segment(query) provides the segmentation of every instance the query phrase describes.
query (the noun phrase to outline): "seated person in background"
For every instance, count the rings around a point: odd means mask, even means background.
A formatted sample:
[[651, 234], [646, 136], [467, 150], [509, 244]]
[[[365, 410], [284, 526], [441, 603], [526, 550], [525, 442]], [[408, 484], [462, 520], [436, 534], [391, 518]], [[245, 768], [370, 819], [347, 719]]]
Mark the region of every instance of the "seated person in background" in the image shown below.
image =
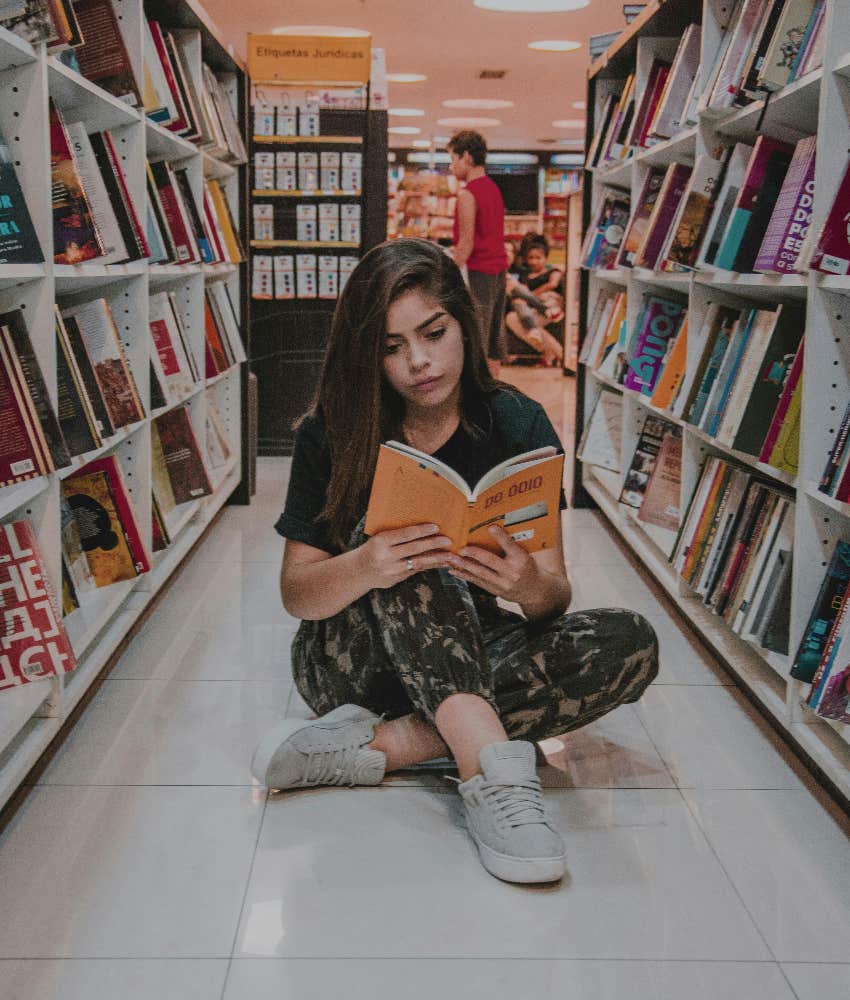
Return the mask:
[[564, 315], [564, 301], [562, 292], [563, 272], [547, 264], [549, 245], [545, 237], [532, 232], [523, 238], [521, 249], [523, 267], [519, 271], [519, 278], [509, 271], [507, 277], [507, 292], [508, 306], [505, 323], [509, 331], [542, 355], [542, 360], [549, 365], [559, 364], [564, 356], [560, 340], [560, 328]]

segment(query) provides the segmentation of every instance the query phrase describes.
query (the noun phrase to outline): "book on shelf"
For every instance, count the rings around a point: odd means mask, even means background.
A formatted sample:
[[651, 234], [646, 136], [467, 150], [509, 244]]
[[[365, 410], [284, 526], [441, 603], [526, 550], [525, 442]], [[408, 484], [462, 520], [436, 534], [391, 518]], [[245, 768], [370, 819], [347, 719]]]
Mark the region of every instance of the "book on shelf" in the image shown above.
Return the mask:
[[144, 56], [146, 65], [152, 67], [151, 80], [156, 92], [156, 97], [160, 104], [155, 113], [157, 122], [179, 135], [188, 139], [199, 135], [194, 117], [188, 109], [185, 97], [185, 87], [178, 85], [178, 71], [173, 47], [167, 44], [167, 39], [172, 38], [156, 20], [148, 20], [144, 34], [145, 51]]
[[155, 369], [162, 379], [162, 388], [168, 402], [176, 403], [189, 394], [197, 383], [187, 355], [187, 350], [181, 330], [179, 315], [173, 298], [167, 292], [156, 292], [149, 297], [149, 326], [154, 347]]
[[636, 204], [631, 214], [616, 260], [616, 266], [632, 267], [645, 236], [667, 172], [661, 168], [651, 168], [647, 174]]
[[799, 51], [806, 37], [808, 26], [812, 18], [817, 0], [786, 0], [767, 49], [757, 83], [759, 89], [769, 92], [780, 90], [790, 82]]
[[102, 445], [104, 428], [99, 419], [86, 386], [79, 363], [73, 352], [59, 309], [55, 308], [57, 400], [57, 418], [70, 455], [77, 456], [96, 449]]
[[91, 461], [61, 482], [61, 491], [71, 510], [77, 523], [82, 547], [87, 559], [92, 578], [98, 588], [122, 581], [131, 580], [150, 570], [150, 560], [142, 539], [130, 496], [117, 459], [113, 454]]
[[71, 343], [82, 343], [87, 354], [113, 431], [144, 419], [145, 414], [131, 369], [126, 359], [110, 306], [106, 299], [101, 298], [66, 308], [61, 314], [67, 331], [73, 330], [80, 335]]
[[772, 0], [740, 0], [730, 32], [731, 37], [725, 51], [718, 73], [707, 102], [708, 108], [727, 108], [733, 106], [738, 97], [742, 81], [745, 76], [748, 57], [757, 47], [757, 36], [762, 23], [765, 10]]
[[621, 470], [622, 420], [623, 398], [621, 393], [609, 390], [603, 387], [598, 395], [583, 433], [576, 455], [582, 461], [616, 473]]
[[685, 127], [685, 114], [691, 92], [699, 70], [701, 37], [700, 25], [690, 24], [685, 30], [666, 79], [664, 88], [657, 102], [654, 114], [646, 130], [646, 144], [651, 145], [671, 138]]
[[600, 153], [603, 139], [607, 133], [619, 99], [615, 94], [609, 93], [606, 97], [597, 120], [598, 122], [585, 159], [585, 169], [591, 169], [598, 166]]
[[614, 189], [605, 189], [598, 210], [595, 214], [596, 222], [589, 227], [582, 253], [583, 265], [589, 268], [610, 269], [615, 266], [620, 246], [629, 217], [629, 197], [627, 193]]
[[680, 523], [682, 448], [681, 428], [668, 426], [664, 433], [661, 445], [644, 491], [643, 499], [637, 514], [638, 520], [673, 532], [677, 531]]
[[769, 312], [752, 309], [742, 311], [732, 331], [729, 343], [725, 351], [716, 377], [706, 400], [705, 407], [698, 426], [712, 437], [716, 437], [728, 401], [732, 386], [736, 380], [748, 347], [754, 338], [756, 329], [761, 331], [773, 318]]
[[701, 426], [707, 406], [722, 367], [729, 346], [738, 328], [742, 310], [731, 307], [721, 307], [705, 316], [707, 321], [703, 328], [708, 334], [702, 341], [703, 348], [685, 404], [683, 415], [685, 421], [695, 426]]
[[185, 405], [173, 408], [155, 419], [152, 423], [155, 427], [175, 502], [179, 505], [212, 494], [212, 488], [198, 441], [193, 428], [189, 409]]
[[119, 19], [116, 15], [111, 0], [74, 0], [74, 9], [84, 40], [75, 50], [77, 62], [82, 75], [120, 100], [134, 107], [143, 107], [143, 102]]
[[232, 263], [241, 263], [245, 258], [238, 227], [234, 219], [229, 202], [219, 181], [215, 179], [208, 179], [205, 183], [208, 190], [212, 208], [223, 236], [224, 247], [227, 255], [226, 259]]
[[166, 533], [170, 534], [167, 528], [169, 517], [178, 505], [172, 487], [159, 434], [157, 428], [156, 421], [151, 422], [151, 483], [152, 497], [156, 504], [158, 514], [166, 526]]
[[779, 513], [779, 522], [773, 541], [763, 560], [755, 587], [746, 605], [742, 607], [735, 626], [743, 638], [756, 642], [768, 651], [788, 655], [790, 640], [791, 600], [795, 505], [786, 498]]
[[850, 271], [850, 234], [848, 230], [847, 220], [850, 213], [850, 161], [848, 161], [838, 186], [830, 208], [816, 241], [810, 263], [811, 269], [831, 274], [847, 275]]
[[44, 41], [49, 47], [55, 38], [55, 29], [48, 0], [12, 0], [0, 9], [0, 24], [34, 46]]
[[668, 167], [646, 229], [645, 235], [634, 260], [634, 266], [651, 269], [655, 269], [680, 202], [686, 189], [691, 172], [691, 167], [678, 163], [671, 163]]
[[848, 602], [846, 592], [813, 680], [807, 702], [818, 716], [846, 724], [850, 722], [850, 639], [850, 620], [848, 620]]
[[560, 529], [560, 503], [564, 456], [550, 447], [535, 450], [510, 458], [494, 467], [471, 487], [452, 469], [432, 456], [401, 443], [392, 441], [381, 445], [367, 509], [365, 531], [370, 535], [385, 530], [433, 522], [452, 541], [451, 550], [456, 552], [466, 545], [476, 545], [495, 552], [502, 551], [487, 529], [495, 523], [501, 526], [528, 552], [557, 547]]
[[211, 303], [210, 296], [206, 292], [204, 300], [205, 354], [205, 373], [207, 378], [212, 378], [226, 371], [234, 363], [226, 345], [226, 341]]
[[118, 152], [112, 135], [108, 130], [91, 133], [88, 138], [109, 196], [113, 212], [127, 251], [127, 260], [141, 260], [150, 256], [150, 251], [137, 209], [132, 199]]
[[713, 265], [722, 242], [740, 190], [745, 178], [753, 147], [744, 143], [737, 143], [731, 150], [726, 160], [726, 166], [718, 193], [715, 198], [712, 212], [706, 228], [696, 266], [700, 268], [709, 265]]
[[646, 395], [651, 395], [667, 355], [668, 345], [677, 335], [686, 315], [686, 309], [680, 302], [649, 294], [644, 300], [628, 352], [628, 367], [624, 377], [624, 386]]
[[582, 361], [601, 373], [614, 377], [612, 366], [614, 358], [609, 360], [609, 354], [617, 345], [621, 326], [626, 316], [627, 297], [625, 291], [603, 288], [597, 298], [597, 307], [592, 318], [592, 324], [588, 328], [588, 336], [584, 345]]
[[793, 146], [762, 134], [757, 139], [748, 164], [746, 175], [740, 189], [715, 261], [716, 267], [739, 272], [751, 271], [766, 231], [793, 154]]
[[599, 159], [600, 165], [607, 165], [614, 161], [620, 159], [623, 151], [622, 146], [615, 156], [613, 151], [617, 138], [620, 134], [630, 109], [633, 105], [635, 76], [631, 73], [625, 81], [620, 95], [610, 121], [608, 129], [603, 139]]
[[[802, 369], [803, 365], [805, 337], [800, 338], [799, 346], [791, 364], [786, 370], [780, 390], [779, 398], [758, 455], [759, 460], [767, 464], [775, 464], [774, 457], [774, 451], [780, 435], [785, 428], [792, 400], [796, 394], [798, 402], [797, 409], [798, 415], [800, 397], [798, 391], [801, 387]], [[799, 418], [796, 424], [799, 433]], [[793, 421], [789, 421], [789, 426], [793, 426]]]
[[153, 201], [159, 205], [161, 221], [166, 227], [173, 246], [177, 264], [200, 264], [202, 259], [183, 194], [174, 175], [175, 171], [169, 161], [148, 162], [149, 189]]
[[658, 258], [658, 266], [665, 271], [689, 271], [696, 265], [706, 227], [709, 221], [719, 183], [725, 168], [725, 162], [705, 155], [697, 156], [695, 164], [670, 226], [667, 238]]
[[77, 264], [103, 256], [103, 246], [93, 218], [91, 206], [84, 187], [63, 120], [52, 99], [49, 103], [49, 121], [51, 160], [51, 190], [53, 225], [54, 261], [58, 264]]
[[160, 509], [156, 497], [152, 492], [151, 503], [152, 517], [151, 522], [152, 552], [157, 553], [166, 550], [171, 543], [171, 535], [166, 521]]
[[95, 590], [96, 586], [83, 548], [78, 525], [73, 512], [66, 498], [60, 494], [60, 540], [63, 581], [63, 615], [67, 615], [81, 606], [86, 594]]
[[11, 152], [4, 138], [0, 134], [0, 264], [40, 263], [45, 260], [18, 178]]
[[633, 120], [629, 143], [631, 147], [639, 149], [646, 148], [648, 131], [658, 106], [661, 96], [664, 92], [671, 67], [671, 63], [664, 59], [655, 57], [652, 63], [643, 92], [639, 99], [639, 103]]
[[173, 170], [173, 180], [177, 184], [181, 197], [201, 259], [201, 263], [212, 263], [215, 258], [211, 241], [207, 229], [206, 220], [202, 219], [202, 215], [191, 186], [186, 167]]
[[671, 412], [686, 372], [688, 349], [688, 333], [689, 319], [686, 312], [677, 334], [668, 340], [667, 350], [661, 364], [661, 371], [652, 390], [651, 401], [656, 408]]
[[802, 138], [797, 144], [754, 265], [755, 272], [793, 273], [811, 221], [814, 198], [814, 178], [817, 135]]
[[29, 338], [22, 311], [14, 310], [0, 316], [0, 411], [4, 430], [0, 438], [0, 485], [8, 485], [43, 475], [70, 464], [70, 457], [48, 395], [47, 388]]
[[671, 426], [661, 418], [647, 413], [625, 477], [619, 498], [619, 502], [634, 508], [641, 508], [649, 479], [651, 475], [666, 432]]
[[814, 604], [812, 608], [794, 659], [790, 676], [808, 684], [813, 681], [839, 610], [847, 592], [850, 575], [850, 544], [838, 540], [833, 551]]
[[37, 541], [35, 531], [27, 520], [6, 522], [0, 526], [0, 606], [3, 640], [0, 656], [0, 690], [12, 688], [53, 676], [65, 675], [76, 667], [76, 661]]
[[231, 449], [221, 415], [212, 396], [208, 392], [207, 397], [205, 435], [206, 453], [210, 469], [218, 469], [225, 466], [231, 455]]

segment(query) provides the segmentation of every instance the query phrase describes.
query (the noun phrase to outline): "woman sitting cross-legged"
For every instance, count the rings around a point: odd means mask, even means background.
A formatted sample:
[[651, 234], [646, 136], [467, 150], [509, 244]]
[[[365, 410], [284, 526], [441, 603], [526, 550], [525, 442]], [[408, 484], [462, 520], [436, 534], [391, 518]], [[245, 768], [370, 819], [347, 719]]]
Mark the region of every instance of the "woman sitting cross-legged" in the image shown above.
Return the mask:
[[[380, 442], [397, 439], [441, 459], [472, 484], [499, 462], [534, 448], [561, 444], [542, 408], [521, 393], [491, 379], [477, 328], [475, 310], [457, 265], [439, 249], [426, 241], [403, 239], [377, 246], [357, 265], [338, 302], [316, 402], [298, 428], [286, 505], [276, 527], [286, 540], [280, 583], [285, 608], [302, 620], [291, 650], [295, 686], [318, 719], [283, 721], [259, 743], [251, 767], [258, 782], [280, 790], [319, 785], [378, 785], [386, 772], [449, 755], [456, 761], [468, 827], [485, 869], [502, 879], [519, 882], [555, 881], [565, 872], [565, 845], [547, 815], [535, 764], [534, 742], [584, 726], [620, 705], [636, 701], [658, 672], [657, 642], [650, 624], [635, 612], [611, 609], [567, 613], [570, 589], [561, 546], [530, 554], [498, 525], [490, 529], [501, 554], [473, 546], [454, 554], [435, 522], [364, 536], [364, 517]], [[497, 597], [520, 605], [522, 616], [499, 607]]]

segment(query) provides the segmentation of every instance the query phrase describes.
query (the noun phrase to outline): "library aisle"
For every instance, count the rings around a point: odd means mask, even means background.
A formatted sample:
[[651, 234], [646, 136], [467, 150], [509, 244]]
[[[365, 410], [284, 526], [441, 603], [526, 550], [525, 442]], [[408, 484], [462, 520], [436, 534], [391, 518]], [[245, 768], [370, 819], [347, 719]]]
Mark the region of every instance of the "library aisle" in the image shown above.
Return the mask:
[[[463, 829], [455, 787], [436, 771], [398, 773], [379, 788], [318, 789], [273, 796], [253, 784], [247, 767], [256, 737], [281, 715], [306, 713], [289, 677], [288, 647], [296, 624], [279, 605], [277, 578], [282, 544], [271, 528], [284, 498], [288, 459], [261, 459], [257, 503], [226, 510], [166, 592], [156, 614], [137, 634], [60, 751], [0, 837], [0, 1000], [81, 1000], [92, 996], [128, 1000], [289, 1000], [461, 997], [471, 1000], [580, 997], [651, 1000], [830, 1000], [846, 996], [850, 926], [850, 845], [847, 825], [723, 673], [684, 631], [659, 595], [590, 510], [565, 513], [565, 536], [577, 607], [623, 604], [649, 615], [661, 638], [662, 673], [637, 706], [626, 706], [583, 730], [546, 744], [549, 765], [540, 771], [553, 812], [568, 845], [568, 876], [560, 885], [538, 888], [500, 883], [483, 870]], [[569, 448], [572, 381], [551, 370], [514, 370], [511, 377], [545, 404]]]

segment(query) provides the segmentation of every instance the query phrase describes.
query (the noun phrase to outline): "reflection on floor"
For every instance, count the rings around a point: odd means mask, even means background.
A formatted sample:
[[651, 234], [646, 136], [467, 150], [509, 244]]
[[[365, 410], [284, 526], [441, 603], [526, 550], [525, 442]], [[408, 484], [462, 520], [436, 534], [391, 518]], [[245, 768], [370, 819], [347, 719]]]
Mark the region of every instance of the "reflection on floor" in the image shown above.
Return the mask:
[[[707, 654], [682, 629], [592, 511], [566, 511], [564, 533], [578, 607], [625, 602], [650, 616], [662, 642], [662, 674], [641, 701], [548, 745], [549, 764], [541, 771], [554, 814], [568, 844], [569, 875], [560, 886], [542, 889], [505, 885], [485, 874], [462, 827], [456, 791], [437, 773], [402, 776], [377, 789], [310, 790], [270, 798], [251, 781], [247, 765], [256, 736], [283, 714], [307, 710], [292, 687], [287, 650], [297, 623], [282, 610], [276, 589], [282, 546], [271, 528], [284, 499], [288, 462], [260, 461], [260, 493], [251, 508], [228, 508], [100, 690], [65, 745], [0, 839], [0, 1000], [249, 1000], [381, 1000], [385, 998], [491, 1000], [623, 1000], [831, 1000], [847, 996], [850, 925], [850, 844], [824, 799]], [[573, 382], [554, 371], [513, 369], [505, 374], [543, 401], [568, 444]]]

